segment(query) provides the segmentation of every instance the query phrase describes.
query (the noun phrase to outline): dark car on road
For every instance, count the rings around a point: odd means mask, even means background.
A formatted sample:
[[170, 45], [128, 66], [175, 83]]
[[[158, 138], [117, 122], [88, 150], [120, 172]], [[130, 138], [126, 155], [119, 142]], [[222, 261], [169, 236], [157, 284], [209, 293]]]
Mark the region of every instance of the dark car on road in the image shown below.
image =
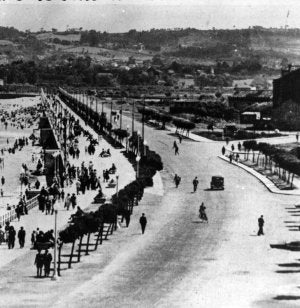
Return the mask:
[[220, 176], [212, 176], [210, 186], [211, 190], [224, 190], [224, 177]]

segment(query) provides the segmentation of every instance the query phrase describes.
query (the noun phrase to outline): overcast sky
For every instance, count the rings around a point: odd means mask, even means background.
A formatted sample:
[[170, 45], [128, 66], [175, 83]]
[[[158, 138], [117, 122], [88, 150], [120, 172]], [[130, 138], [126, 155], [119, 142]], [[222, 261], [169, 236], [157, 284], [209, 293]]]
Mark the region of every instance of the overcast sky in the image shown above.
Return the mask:
[[182, 28], [191, 27], [200, 29], [223, 28], [245, 28], [255, 25], [260, 25], [266, 27], [284, 27], [286, 20], [289, 27], [300, 27], [300, 0], [179, 0], [87, 0], [64, 0], [41, 1], [35, 0], [0, 0], [0, 26], [11, 26], [23, 30], [28, 29], [35, 31], [41, 28], [47, 29], [56, 28], [64, 31], [68, 26], [72, 28], [82, 27], [86, 29], [95, 29], [100, 31], [117, 32], [123, 32], [133, 29], [141, 30], [155, 28], [173, 28], [178, 27]]

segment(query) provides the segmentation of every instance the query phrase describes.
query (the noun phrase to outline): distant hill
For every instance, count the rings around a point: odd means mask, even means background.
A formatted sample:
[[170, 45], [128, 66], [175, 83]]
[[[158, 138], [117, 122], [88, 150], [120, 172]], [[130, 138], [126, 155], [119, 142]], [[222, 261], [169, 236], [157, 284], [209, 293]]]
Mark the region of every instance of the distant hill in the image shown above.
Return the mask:
[[1, 27], [0, 25], [0, 40], [6, 40], [13, 41], [20, 38], [25, 36], [25, 33], [16, 29], [12, 27]]
[[80, 40], [80, 34], [71, 34], [73, 33], [67, 34], [58, 34], [50, 32], [46, 32], [44, 33], [40, 33], [36, 35], [36, 38], [40, 40], [46, 40], [46, 41], [50, 39], [51, 40], [56, 38], [62, 41], [79, 42]]

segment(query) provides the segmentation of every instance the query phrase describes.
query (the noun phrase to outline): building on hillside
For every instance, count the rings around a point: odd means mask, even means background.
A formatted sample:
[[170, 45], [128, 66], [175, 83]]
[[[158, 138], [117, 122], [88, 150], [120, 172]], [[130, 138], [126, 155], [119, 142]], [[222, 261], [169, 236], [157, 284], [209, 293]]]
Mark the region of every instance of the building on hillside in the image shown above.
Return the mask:
[[282, 77], [273, 80], [273, 107], [272, 118], [277, 128], [282, 129], [300, 129], [300, 69], [296, 67], [289, 66], [287, 70], [282, 70]]
[[177, 85], [181, 88], [187, 88], [194, 87], [195, 85], [195, 81], [193, 76], [191, 75], [187, 75], [183, 78], [178, 78], [177, 81]]
[[253, 124], [257, 121], [261, 119], [261, 113], [259, 112], [243, 112], [240, 116], [240, 123], [243, 124]]
[[290, 66], [288, 70], [282, 70], [282, 75], [280, 78], [276, 79], [273, 80], [273, 107], [276, 108], [281, 105], [285, 102], [289, 100], [291, 100], [300, 104], [300, 69], [295, 70], [291, 67]]
[[262, 91], [262, 90], [257, 91], [247, 90], [245, 91], [240, 91], [237, 93], [228, 96], [228, 100], [229, 106], [234, 108], [238, 110], [242, 110], [246, 107], [252, 105], [256, 103], [263, 103], [272, 101], [272, 91], [266, 90]]

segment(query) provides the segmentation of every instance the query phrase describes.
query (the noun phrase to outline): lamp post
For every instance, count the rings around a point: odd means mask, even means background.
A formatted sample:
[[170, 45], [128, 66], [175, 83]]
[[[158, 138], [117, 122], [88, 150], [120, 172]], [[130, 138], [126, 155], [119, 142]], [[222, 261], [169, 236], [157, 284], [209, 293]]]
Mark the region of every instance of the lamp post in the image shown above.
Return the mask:
[[129, 129], [129, 125], [127, 125], [126, 128], [127, 132], [126, 137], [126, 153], [128, 153], [128, 138], [129, 132], [128, 134]]
[[137, 134], [137, 140], [138, 138], [137, 143], [137, 155], [141, 154], [140, 153], [140, 139], [139, 141], [140, 137], [140, 131], [138, 131]]
[[118, 174], [116, 177], [116, 194], [118, 198], [118, 191], [119, 193], [118, 189], [118, 186], [119, 182], [118, 184], [119, 178]]
[[96, 114], [98, 114], [98, 100], [96, 96], [95, 96], [96, 110]]
[[24, 179], [25, 176], [23, 167], [21, 167], [20, 174], [20, 197], [22, 197], [22, 187]]
[[57, 272], [57, 215], [58, 211], [56, 209], [54, 212], [55, 216], [54, 217], [54, 240], [55, 238], [54, 245], [54, 272], [52, 277], [51, 280], [56, 281], [58, 279]]
[[134, 132], [134, 99], [132, 102], [132, 136]]
[[122, 112], [123, 100], [121, 104], [120, 117], [120, 129], [122, 129]]
[[136, 159], [137, 165], [136, 179], [137, 178], [139, 178], [139, 163], [140, 159], [141, 159], [139, 155], [137, 155]]
[[145, 157], [147, 153], [146, 152], [147, 141], [145, 139], [143, 142], [144, 154]]
[[110, 98], [107, 100], [110, 101], [111, 105], [110, 116], [110, 122], [112, 125], [112, 99]]
[[142, 139], [144, 139], [144, 128], [145, 114], [144, 116], [145, 112], [145, 98], [143, 94], [143, 106], [142, 121]]

